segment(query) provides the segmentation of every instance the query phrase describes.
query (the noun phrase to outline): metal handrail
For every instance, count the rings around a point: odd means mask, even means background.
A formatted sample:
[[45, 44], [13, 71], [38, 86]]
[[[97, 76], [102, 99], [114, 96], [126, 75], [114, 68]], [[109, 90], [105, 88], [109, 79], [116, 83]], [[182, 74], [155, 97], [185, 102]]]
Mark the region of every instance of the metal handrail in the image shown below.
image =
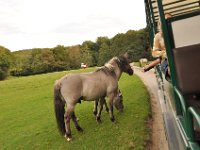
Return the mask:
[[188, 109], [188, 111], [196, 120], [199, 126], [200, 126], [200, 115], [194, 108], [190, 106]]
[[174, 86], [174, 90], [180, 101], [182, 110], [183, 110], [184, 114], [185, 117], [186, 115], [186, 105], [184, 97], [182, 95], [176, 86]]

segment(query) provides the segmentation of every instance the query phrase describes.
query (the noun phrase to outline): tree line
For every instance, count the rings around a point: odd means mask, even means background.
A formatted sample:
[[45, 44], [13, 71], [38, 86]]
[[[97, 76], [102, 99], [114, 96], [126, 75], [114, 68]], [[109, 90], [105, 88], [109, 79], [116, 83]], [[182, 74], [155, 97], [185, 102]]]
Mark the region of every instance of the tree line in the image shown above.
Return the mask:
[[80, 63], [87, 63], [89, 67], [97, 66], [101, 66], [110, 59], [114, 56], [117, 56], [126, 52], [128, 52], [132, 61], [137, 61], [141, 58], [145, 57], [146, 58], [151, 59], [151, 54], [147, 51], [148, 47], [148, 34], [146, 29], [136, 30], [130, 30], [125, 33], [120, 33], [116, 35], [110, 39], [107, 37], [98, 37], [95, 42], [89, 41], [85, 41], [80, 45], [71, 46], [67, 46], [59, 45], [53, 48], [36, 48], [23, 50], [12, 52], [8, 49], [0, 45], [0, 80], [5, 79], [8, 75], [17, 76], [25, 76], [30, 75], [50, 72], [67, 70], [76, 69], [80, 68]]

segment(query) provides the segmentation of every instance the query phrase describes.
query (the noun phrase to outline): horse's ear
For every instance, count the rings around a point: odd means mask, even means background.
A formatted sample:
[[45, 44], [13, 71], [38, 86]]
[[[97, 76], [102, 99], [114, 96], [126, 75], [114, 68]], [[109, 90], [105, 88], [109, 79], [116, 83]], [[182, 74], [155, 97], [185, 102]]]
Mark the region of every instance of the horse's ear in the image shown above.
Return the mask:
[[129, 63], [131, 62], [130, 55], [129, 56], [128, 52], [127, 52], [123, 55]]
[[124, 57], [128, 59], [129, 57], [129, 56], [127, 51], [124, 55]]

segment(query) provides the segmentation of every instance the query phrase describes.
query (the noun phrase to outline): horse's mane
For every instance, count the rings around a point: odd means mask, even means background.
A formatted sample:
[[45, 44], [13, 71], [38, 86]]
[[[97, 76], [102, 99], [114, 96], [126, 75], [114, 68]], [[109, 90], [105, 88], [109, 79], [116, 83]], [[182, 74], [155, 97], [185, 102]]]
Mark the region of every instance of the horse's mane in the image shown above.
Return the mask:
[[114, 66], [110, 67], [106, 65], [105, 65], [101, 67], [96, 70], [95, 72], [100, 72], [101, 71], [108, 75], [115, 76], [114, 67], [112, 67]]
[[97, 69], [96, 72], [101, 71], [102, 71], [107, 74], [109, 74], [113, 76], [113, 75], [117, 75], [115, 73], [115, 66], [117, 65], [120, 70], [122, 71], [124, 67], [128, 62], [128, 60], [122, 55], [118, 57], [114, 57], [108, 61], [105, 65]]
[[115, 66], [114, 68], [113, 63], [117, 63], [117, 59], [119, 59], [117, 57], [113, 57], [112, 59], [108, 61], [105, 65], [97, 69], [95, 72], [97, 72], [101, 71], [105, 73], [106, 74], [114, 76], [116, 75], [115, 72]]

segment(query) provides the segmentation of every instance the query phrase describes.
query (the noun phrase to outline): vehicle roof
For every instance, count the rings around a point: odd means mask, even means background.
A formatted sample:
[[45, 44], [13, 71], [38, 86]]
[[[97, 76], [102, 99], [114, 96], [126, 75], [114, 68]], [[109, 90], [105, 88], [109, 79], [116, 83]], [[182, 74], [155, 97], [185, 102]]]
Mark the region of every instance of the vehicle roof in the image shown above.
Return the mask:
[[[198, 11], [200, 11], [200, 0], [162, 0], [164, 12], [166, 13], [170, 13], [174, 16], [177, 16], [193, 12]], [[157, 0], [145, 0], [146, 3], [151, 3], [153, 8], [153, 12], [154, 14], [155, 20], [158, 20], [159, 17], [157, 4]]]

